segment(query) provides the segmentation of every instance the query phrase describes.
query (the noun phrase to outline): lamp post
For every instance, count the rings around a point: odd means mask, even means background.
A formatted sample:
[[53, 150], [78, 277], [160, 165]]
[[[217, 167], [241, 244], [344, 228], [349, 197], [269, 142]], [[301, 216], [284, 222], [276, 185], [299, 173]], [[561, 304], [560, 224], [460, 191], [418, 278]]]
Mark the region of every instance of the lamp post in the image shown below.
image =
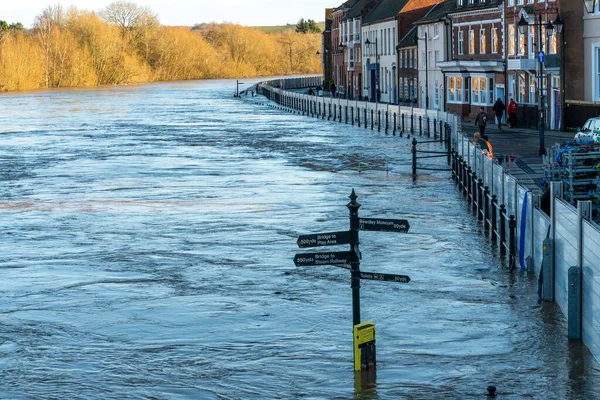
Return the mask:
[[347, 69], [346, 62], [346, 54], [345, 49], [348, 47], [341, 41], [339, 45], [339, 47], [343, 57], [342, 62], [343, 62], [342, 66], [343, 65], [341, 73], [342, 77], [337, 77], [339, 78], [338, 87], [339, 85], [340, 87], [339, 82], [341, 82], [345, 83], [344, 88], [344, 90], [346, 90], [348, 86], [347, 77], [347, 72], [346, 74]]
[[376, 87], [375, 96], [375, 102], [378, 103], [379, 99], [379, 69], [380, 67], [379, 62], [378, 43], [377, 38], [376, 36], [374, 43], [372, 42], [367, 38], [365, 42], [366, 46], [370, 47], [371, 43], [375, 45], [375, 49], [376, 65], [377, 66], [375, 76], [375, 89]]
[[561, 131], [565, 131], [566, 105], [565, 80], [566, 80], [565, 53], [565, 48], [566, 42], [563, 30], [564, 26], [564, 20], [560, 16], [560, 14], [558, 14], [553, 24], [558, 34], [561, 34], [561, 73], [560, 77], [561, 91], [561, 122], [560, 127]]
[[[544, 64], [545, 60], [544, 43], [542, 36], [542, 27], [545, 27], [547, 36], [550, 37], [553, 33], [555, 27], [553, 23], [549, 21], [544, 24], [542, 21], [541, 12], [538, 16], [538, 22], [530, 24], [538, 28], [538, 53], [539, 75], [539, 103], [538, 105], [540, 114], [539, 133], [539, 155], [546, 155], [545, 142], [545, 117], [546, 109], [544, 91]], [[531, 26], [522, 14], [518, 25], [520, 33], [523, 35], [527, 32], [528, 26]], [[556, 27], [558, 32], [559, 28], [562, 32], [562, 19], [557, 18], [556, 22], [560, 23], [560, 28]]]

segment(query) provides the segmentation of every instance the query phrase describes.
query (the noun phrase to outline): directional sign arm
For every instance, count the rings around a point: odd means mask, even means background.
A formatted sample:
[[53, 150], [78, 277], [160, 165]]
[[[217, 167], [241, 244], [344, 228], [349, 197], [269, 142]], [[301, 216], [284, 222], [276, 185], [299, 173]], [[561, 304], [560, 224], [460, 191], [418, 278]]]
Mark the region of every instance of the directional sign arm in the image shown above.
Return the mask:
[[390, 274], [376, 273], [366, 272], [360, 271], [360, 279], [372, 280], [392, 282], [405, 283], [409, 283], [411, 279], [406, 275], [400, 275]]
[[297, 254], [294, 258], [294, 262], [296, 266], [308, 266], [331, 265], [341, 265], [356, 261], [358, 256], [353, 252], [331, 252], [327, 253], [315, 253]]
[[394, 232], [403, 233], [407, 233], [410, 228], [410, 223], [406, 220], [389, 219], [369, 218], [360, 218], [359, 223], [359, 230], [368, 231]]
[[304, 235], [300, 236], [297, 242], [299, 248], [304, 248], [325, 246], [329, 246], [345, 244], [350, 244], [351, 234], [349, 231], [344, 231], [342, 232], [337, 232], [323, 233], [308, 235]]

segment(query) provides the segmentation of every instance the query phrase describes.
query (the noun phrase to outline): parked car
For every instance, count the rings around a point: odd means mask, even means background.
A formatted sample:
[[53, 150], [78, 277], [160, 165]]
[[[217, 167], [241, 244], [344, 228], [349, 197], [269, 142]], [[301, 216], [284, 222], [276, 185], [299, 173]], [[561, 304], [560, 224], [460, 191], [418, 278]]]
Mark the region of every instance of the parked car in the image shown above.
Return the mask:
[[593, 142], [600, 142], [600, 117], [595, 117], [597, 118], [592, 118], [587, 121], [582, 128], [578, 129], [576, 134], [574, 138], [574, 141], [581, 144]]

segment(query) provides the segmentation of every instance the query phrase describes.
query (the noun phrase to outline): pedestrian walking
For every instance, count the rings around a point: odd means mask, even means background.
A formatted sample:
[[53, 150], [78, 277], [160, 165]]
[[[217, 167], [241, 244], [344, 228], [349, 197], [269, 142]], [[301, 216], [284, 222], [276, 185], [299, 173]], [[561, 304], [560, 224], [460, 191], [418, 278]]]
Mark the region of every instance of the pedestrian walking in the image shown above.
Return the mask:
[[517, 103], [513, 100], [515, 99], [511, 98], [507, 110], [509, 118], [509, 124], [511, 128], [516, 128], [517, 124]]
[[499, 97], [493, 106], [493, 110], [495, 113], [496, 118], [499, 131], [500, 130], [502, 130], [502, 121], [504, 112], [506, 108], [504, 103], [503, 102]]
[[336, 89], [337, 89], [335, 84], [333, 83], [332, 82], [330, 89], [332, 98], [333, 97], [335, 97], [336, 93]]
[[477, 115], [477, 116], [475, 120], [475, 124], [479, 129], [480, 135], [484, 135], [487, 123], [487, 115], [485, 111], [484, 112], [484, 107], [480, 107], [480, 111]]

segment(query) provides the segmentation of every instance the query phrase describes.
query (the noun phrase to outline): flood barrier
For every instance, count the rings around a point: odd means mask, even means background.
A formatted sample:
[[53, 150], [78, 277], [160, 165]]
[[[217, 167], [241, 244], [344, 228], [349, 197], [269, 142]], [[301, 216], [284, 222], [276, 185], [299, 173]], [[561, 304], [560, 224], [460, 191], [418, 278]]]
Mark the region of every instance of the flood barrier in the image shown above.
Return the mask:
[[[509, 271], [520, 270], [535, 274], [540, 280], [540, 300], [555, 301], [568, 319], [568, 327], [564, 336], [574, 340], [583, 340], [596, 359], [600, 361], [600, 325], [595, 322], [595, 310], [600, 308], [600, 271], [600, 226], [591, 220], [592, 203], [581, 200], [575, 208], [565, 200], [561, 182], [552, 182], [550, 190], [550, 210], [546, 213], [541, 206], [542, 190], [530, 190], [516, 179], [502, 159], [490, 159], [462, 130], [461, 119], [456, 115], [441, 111], [312, 95], [297, 90], [321, 84], [322, 76], [313, 76], [262, 82], [256, 86], [258, 93], [279, 104], [296, 109], [302, 103], [313, 117], [325, 119], [327, 107], [338, 106], [339, 116], [361, 127], [381, 130], [381, 124], [385, 123], [386, 134], [392, 121], [392, 132], [402, 136], [436, 137], [444, 129], [449, 137], [447, 147], [451, 148], [451, 163], [452, 178], [481, 227], [484, 235], [495, 245], [506, 259]], [[542, 264], [546, 272], [542, 274]], [[389, 119], [390, 111], [394, 117]], [[383, 123], [381, 116], [384, 111]]]

